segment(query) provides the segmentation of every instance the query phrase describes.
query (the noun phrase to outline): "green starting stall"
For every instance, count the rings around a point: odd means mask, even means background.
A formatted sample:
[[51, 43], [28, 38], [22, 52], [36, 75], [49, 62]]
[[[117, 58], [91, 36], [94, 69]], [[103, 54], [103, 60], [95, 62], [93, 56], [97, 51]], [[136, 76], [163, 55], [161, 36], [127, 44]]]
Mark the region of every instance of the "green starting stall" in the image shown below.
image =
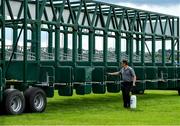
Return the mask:
[[[129, 60], [129, 65], [135, 69], [137, 79], [135, 93], [139, 93], [143, 94], [146, 89], [176, 90], [180, 93], [180, 78], [179, 25], [179, 17], [137, 9], [91, 0], [82, 0], [78, 1], [64, 0], [0, 0], [0, 104], [7, 114], [20, 114], [25, 110], [29, 112], [41, 112], [45, 110], [47, 102], [46, 97], [53, 97], [56, 89], [60, 96], [72, 96], [73, 94], [82, 95], [93, 93], [98, 94], [103, 94], [107, 92], [112, 93], [119, 93], [121, 89], [121, 76], [108, 76], [107, 72], [115, 72], [120, 70], [120, 64], [123, 59]], [[14, 102], [15, 106], [11, 106]], [[19, 108], [16, 106], [22, 106]]]

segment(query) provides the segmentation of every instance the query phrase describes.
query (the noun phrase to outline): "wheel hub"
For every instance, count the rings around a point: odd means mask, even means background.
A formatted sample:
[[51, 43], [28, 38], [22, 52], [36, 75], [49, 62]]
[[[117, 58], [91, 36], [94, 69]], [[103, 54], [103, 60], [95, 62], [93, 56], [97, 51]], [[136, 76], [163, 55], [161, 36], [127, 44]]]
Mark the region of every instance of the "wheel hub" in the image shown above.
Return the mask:
[[21, 110], [22, 106], [22, 102], [20, 98], [21, 97], [16, 96], [11, 100], [11, 104], [9, 105], [11, 105], [11, 109], [15, 112], [17, 112]]
[[34, 105], [37, 110], [43, 109], [42, 108], [44, 105], [44, 99], [42, 95], [40, 94], [39, 94], [35, 96], [34, 101]]

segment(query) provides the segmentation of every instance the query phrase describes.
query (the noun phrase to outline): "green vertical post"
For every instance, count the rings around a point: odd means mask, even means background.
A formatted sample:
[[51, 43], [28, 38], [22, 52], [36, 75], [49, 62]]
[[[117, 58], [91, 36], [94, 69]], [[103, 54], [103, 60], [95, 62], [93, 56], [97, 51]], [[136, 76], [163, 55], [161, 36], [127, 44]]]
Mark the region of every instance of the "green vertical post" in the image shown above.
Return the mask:
[[129, 55], [129, 44], [130, 46], [129, 42], [130, 44], [129, 40], [130, 40], [129, 34], [126, 34], [126, 54]]
[[31, 51], [35, 53], [36, 51], [36, 28], [34, 24], [32, 27], [32, 40], [31, 45], [32, 43], [31, 47]]
[[24, 29], [24, 35], [23, 42], [24, 40], [23, 47], [24, 45], [23, 51], [24, 49], [23, 62], [23, 81], [25, 85], [27, 81], [27, 14], [28, 4], [28, 0], [24, 0], [24, 27], [23, 25]]
[[180, 64], [180, 57], [179, 59], [180, 53], [179, 54], [180, 49], [180, 45], [179, 42], [180, 42], [178, 38], [177, 43], [177, 51], [178, 49], [177, 54], [177, 63]]
[[59, 60], [60, 46], [60, 27], [58, 26], [56, 26], [55, 31], [55, 62], [56, 66], [58, 66]]
[[40, 17], [40, 13], [39, 10], [40, 6], [39, 3], [40, 5], [39, 0], [36, 0], [36, 21], [37, 21], [35, 26], [36, 28], [36, 61], [38, 64], [39, 66], [40, 62], [40, 58], [41, 44], [41, 24], [40, 19], [41, 21]]
[[145, 35], [141, 35], [141, 62], [144, 67], [145, 64]]
[[180, 51], [179, 53], [180, 49], [180, 42], [178, 38], [177, 40], [177, 63], [180, 64]]
[[[64, 54], [67, 54], [68, 52], [68, 32], [69, 31], [65, 30], [64, 35]], [[64, 60], [68, 58], [66, 57], [64, 57]]]
[[2, 69], [0, 67], [0, 102], [2, 102], [3, 98], [3, 93], [4, 95], [3, 88], [3, 83], [2, 79], [3, 81], [2, 74]]
[[139, 51], [140, 53], [139, 48], [139, 35], [136, 35], [136, 55], [139, 55]]
[[155, 65], [155, 43], [156, 39], [154, 34], [152, 37], [152, 61], [154, 67]]
[[[16, 24], [13, 28], [13, 48], [15, 51], [16, 52], [17, 51], [16, 43], [18, 35], [18, 30]], [[14, 59], [16, 59], [16, 54], [14, 54]], [[16, 49], [14, 49], [15, 47]]]
[[[175, 54], [177, 56], [178, 49], [177, 48], [176, 49], [174, 44], [175, 44], [175, 39], [174, 38], [172, 38], [172, 58], [171, 59], [172, 64], [174, 64], [175, 61], [172, 60], [176, 60], [177, 63], [179, 64], [178, 61], [177, 57], [176, 57], [176, 59], [175, 59]], [[174, 26], [175, 26], [174, 18], [172, 18], [172, 29], [171, 28], [172, 36], [175, 36], [175, 34], [174, 34]], [[175, 51], [177, 49], [177, 51]], [[175, 53], [176, 53], [176, 54]]]
[[[2, 43], [4, 43], [3, 38], [2, 31], [3, 33], [3, 27], [4, 21], [1, 17], [2, 16], [3, 18], [4, 15], [2, 13], [2, 9], [1, 11], [2, 7], [1, 6], [5, 6], [1, 4], [4, 2], [0, 1], [0, 5], [1, 3], [0, 10], [0, 16], [1, 14], [0, 18], [0, 37], [1, 35], [0, 40], [1, 47], [0, 48], [1, 48], [0, 53], [0, 60], [2, 61], [2, 54], [3, 56], [2, 51]], [[1, 65], [0, 72], [0, 104], [2, 102], [3, 98], [3, 87], [2, 78], [3, 80], [2, 75], [2, 68], [3, 70], [2, 66], [2, 62], [1, 61], [0, 64]]]
[[128, 49], [129, 53], [129, 62], [132, 67], [133, 63], [133, 35], [131, 33], [129, 36], [129, 51]]
[[93, 59], [93, 43], [94, 35], [94, 31], [89, 31], [89, 57], [88, 55], [90, 65], [92, 65]]
[[[136, 37], [136, 55], [138, 55], [139, 57], [140, 53], [140, 40], [139, 36], [141, 36], [137, 34]], [[137, 30], [139, 33], [139, 29], [140, 25], [138, 20], [136, 20], [137, 24]]]
[[[79, 39], [78, 44], [78, 54], [82, 55], [82, 34], [81, 31], [78, 35], [79, 37], [78, 41]], [[80, 59], [78, 60], [81, 60], [81, 57], [79, 57]]]
[[117, 62], [120, 63], [121, 59], [121, 34], [120, 33], [116, 33], [115, 36], [116, 46], [116, 50]]
[[[6, 66], [4, 66], [5, 64], [5, 26], [4, 21], [2, 25], [2, 30], [1, 34], [2, 38], [1, 47], [2, 48], [1, 53], [1, 61], [2, 59], [1, 63], [3, 63], [3, 68]], [[6, 69], [2, 69], [3, 72], [5, 72], [5, 70]], [[3, 73], [3, 75], [4, 75], [4, 74]]]
[[171, 38], [171, 45], [172, 49], [171, 56], [171, 62], [173, 66], [175, 62], [175, 56], [174, 58], [175, 51], [174, 42], [174, 38]]
[[93, 39], [92, 43], [93, 41], [93, 55], [95, 55], [96, 51], [96, 44], [95, 46], [96, 42], [96, 38], [94, 33]]
[[166, 57], [165, 50], [166, 52], [165, 47], [165, 38], [163, 36], [162, 41], [162, 65], [165, 66], [165, 65], [166, 59], [165, 61]]
[[76, 29], [74, 29], [73, 34], [73, 52], [72, 57], [73, 55], [72, 59], [74, 64], [74, 68], [76, 66], [77, 56], [77, 36], [78, 34]]
[[107, 51], [108, 39], [108, 35], [106, 31], [104, 31], [103, 44], [103, 58], [104, 66], [107, 66], [107, 53], [108, 49]]
[[53, 43], [53, 34], [52, 27], [48, 32], [48, 53], [52, 53]]
[[[178, 38], [177, 41], [177, 51], [178, 49], [177, 54], [177, 61], [179, 65], [180, 62], [180, 42], [179, 44], [180, 40]], [[177, 36], [180, 37], [179, 34], [180, 36], [180, 29], [179, 31], [180, 25], [179, 27], [180, 22], [178, 17], [177, 22]]]
[[2, 85], [4, 88], [5, 84], [5, 0], [1, 0], [1, 4], [2, 16], [3, 14], [2, 19], [2, 25], [1, 23], [2, 27], [2, 31], [1, 34], [2, 38], [1, 49], [2, 47], [1, 54], [2, 52], [1, 57], [2, 62], [1, 60], [2, 66], [2, 73], [3, 85]]

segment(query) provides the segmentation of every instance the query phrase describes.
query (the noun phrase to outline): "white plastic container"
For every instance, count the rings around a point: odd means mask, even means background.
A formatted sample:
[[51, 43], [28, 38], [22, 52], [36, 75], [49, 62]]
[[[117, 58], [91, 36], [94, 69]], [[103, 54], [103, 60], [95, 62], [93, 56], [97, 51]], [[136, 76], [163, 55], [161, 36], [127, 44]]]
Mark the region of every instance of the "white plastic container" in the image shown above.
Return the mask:
[[131, 95], [130, 102], [130, 108], [132, 109], [136, 109], [137, 105], [137, 99], [136, 95]]

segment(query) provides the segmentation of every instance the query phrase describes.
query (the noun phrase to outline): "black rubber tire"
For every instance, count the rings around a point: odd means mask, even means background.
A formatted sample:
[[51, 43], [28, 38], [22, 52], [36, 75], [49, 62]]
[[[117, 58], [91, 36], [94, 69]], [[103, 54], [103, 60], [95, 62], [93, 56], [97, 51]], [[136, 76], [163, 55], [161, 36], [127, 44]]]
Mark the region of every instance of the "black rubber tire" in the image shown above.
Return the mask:
[[[43, 112], [46, 108], [47, 102], [46, 94], [45, 93], [42, 89], [36, 87], [32, 87], [28, 89], [24, 92], [24, 93], [26, 104], [26, 109], [25, 107], [26, 112], [32, 112], [39, 113]], [[41, 102], [43, 102], [41, 106], [40, 107], [39, 109], [35, 104], [35, 99], [38, 95], [40, 96], [42, 100]]]
[[4, 104], [2, 100], [0, 103], [0, 115], [4, 115], [5, 113], [4, 108]]
[[[4, 92], [3, 97], [3, 107], [5, 111], [5, 113], [11, 115], [15, 115], [23, 113], [25, 106], [25, 99], [23, 95], [19, 90], [13, 89], [8, 89]], [[19, 100], [19, 103], [16, 103], [20, 105], [18, 109], [17, 107], [17, 110], [13, 110], [11, 106], [13, 104], [13, 100], [16, 101], [14, 100]]]

